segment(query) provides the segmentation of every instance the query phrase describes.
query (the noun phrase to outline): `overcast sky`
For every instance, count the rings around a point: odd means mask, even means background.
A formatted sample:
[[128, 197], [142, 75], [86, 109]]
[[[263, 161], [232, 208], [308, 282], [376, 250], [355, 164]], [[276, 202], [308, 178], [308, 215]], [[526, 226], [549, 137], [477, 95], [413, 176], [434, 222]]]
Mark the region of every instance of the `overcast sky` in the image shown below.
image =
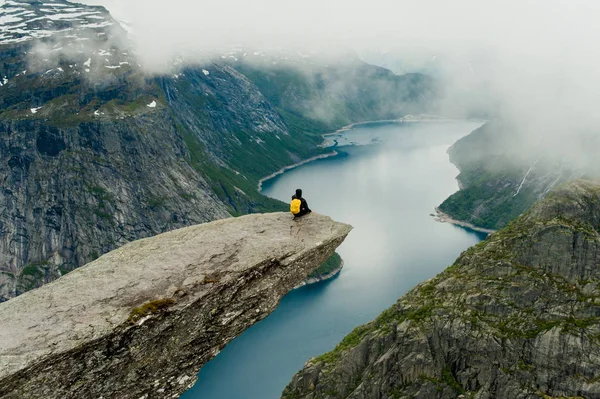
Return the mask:
[[284, 0], [229, 0], [207, 1], [179, 0], [85, 0], [89, 3], [105, 5], [117, 18], [131, 22], [135, 27], [142, 42], [156, 40], [167, 48], [155, 47], [156, 51], [166, 51], [173, 40], [177, 43], [194, 44], [202, 48], [234, 44], [246, 44], [268, 46], [299, 45], [318, 47], [329, 46], [379, 46], [392, 45], [399, 41], [412, 41], [437, 46], [451, 45], [457, 51], [479, 46], [505, 51], [529, 52], [570, 51], [572, 45], [593, 47], [599, 35], [598, 24], [600, 13], [600, 2], [593, 0], [374, 0], [367, 1], [317, 0], [288, 1]]
[[393, 56], [408, 59], [417, 69], [419, 62], [430, 62], [434, 55], [440, 59], [449, 80], [467, 90], [473, 85], [483, 87], [499, 99], [502, 106], [524, 119], [533, 129], [564, 132], [600, 126], [597, 107], [600, 102], [600, 26], [600, 0], [377, 0], [361, 1], [335, 0], [256, 0], [252, 1], [232, 0], [197, 1], [187, 0], [85, 0], [90, 4], [101, 4], [107, 7], [117, 19], [128, 22], [133, 28], [138, 52], [146, 65], [158, 67], [183, 47], [203, 53], [239, 45], [261, 49], [276, 48], [306, 48], [329, 53], [351, 49], [359, 53], [370, 54], [390, 51]]

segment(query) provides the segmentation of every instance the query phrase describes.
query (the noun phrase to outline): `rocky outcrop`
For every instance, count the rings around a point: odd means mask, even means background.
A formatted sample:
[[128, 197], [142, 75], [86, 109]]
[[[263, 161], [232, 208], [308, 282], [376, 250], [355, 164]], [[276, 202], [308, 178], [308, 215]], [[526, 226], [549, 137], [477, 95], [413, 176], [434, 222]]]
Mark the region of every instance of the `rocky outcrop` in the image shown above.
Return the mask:
[[314, 277], [307, 277], [302, 283], [298, 284], [295, 288], [299, 288], [303, 286], [308, 285], [314, 284], [329, 280], [337, 276], [342, 271], [343, 267], [343, 262], [340, 266], [334, 269], [333, 270], [323, 274], [319, 274], [318, 276]]
[[308, 275], [306, 279], [295, 288], [298, 288], [305, 285], [314, 284], [331, 279], [337, 276], [341, 271], [343, 267], [344, 263], [340, 255], [336, 252], [325, 262], [317, 269]]
[[600, 398], [600, 219], [600, 185], [587, 181], [576, 181], [553, 192], [504, 229], [489, 236], [487, 240], [464, 252], [452, 266], [436, 277], [419, 285], [371, 323], [357, 328], [331, 352], [310, 360], [283, 393], [283, 398], [351, 398], [355, 399], [444, 398], [544, 398], [573, 397]]
[[230, 340], [274, 310], [280, 299], [284, 295], [329, 257], [350, 231], [351, 227], [314, 213], [296, 222], [289, 214], [276, 213], [232, 218], [186, 228], [130, 243], [51, 283], [2, 304], [0, 310], [0, 398], [174, 398], [192, 385], [201, 366], [217, 354]]

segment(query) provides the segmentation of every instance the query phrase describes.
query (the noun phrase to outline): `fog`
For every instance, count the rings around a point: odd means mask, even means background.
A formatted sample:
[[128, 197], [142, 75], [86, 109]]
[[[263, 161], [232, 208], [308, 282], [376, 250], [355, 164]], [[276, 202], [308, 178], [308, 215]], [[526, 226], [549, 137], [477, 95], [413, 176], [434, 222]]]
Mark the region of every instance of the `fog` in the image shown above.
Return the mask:
[[458, 0], [451, 2], [443, 0], [372, 0], [368, 2], [308, 0], [300, 1], [258, 0], [250, 2], [229, 0], [211, 1], [172, 0], [168, 1], [144, 0], [86, 0], [90, 4], [101, 4], [108, 8], [114, 17], [129, 27], [142, 64], [151, 72], [160, 72], [180, 53], [203, 63], [233, 48], [267, 50], [280, 49], [306, 51], [334, 57], [352, 52], [366, 61], [387, 67], [398, 73], [419, 71], [436, 75], [445, 85], [447, 94], [439, 113], [459, 116], [479, 112], [489, 116], [501, 116], [527, 134], [523, 136], [534, 142], [551, 142], [550, 147], [559, 147], [565, 137], [577, 133], [595, 133], [599, 125], [600, 75], [597, 68], [600, 57], [600, 3], [595, 0], [566, 1], [562, 0]]

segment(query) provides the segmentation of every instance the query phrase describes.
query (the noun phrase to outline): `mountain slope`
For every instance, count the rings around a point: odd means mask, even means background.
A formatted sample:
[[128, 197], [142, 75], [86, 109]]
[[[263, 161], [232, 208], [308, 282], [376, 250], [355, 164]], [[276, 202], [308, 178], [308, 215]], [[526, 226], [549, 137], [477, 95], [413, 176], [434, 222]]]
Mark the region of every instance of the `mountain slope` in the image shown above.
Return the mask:
[[452, 266], [436, 277], [418, 286], [372, 322], [356, 329], [331, 352], [311, 360], [284, 391], [283, 398], [455, 398], [459, 395], [469, 398], [501, 398], [600, 397], [600, 286], [600, 185], [587, 181], [577, 181], [553, 191], [529, 211], [483, 242], [464, 252]]
[[[288, 126], [299, 129], [314, 128], [331, 131], [358, 121], [392, 119], [402, 115], [421, 113], [434, 109], [436, 90], [436, 84], [430, 77], [420, 74], [409, 74], [398, 76], [385, 69], [367, 64], [357, 59], [349, 58], [342, 61], [334, 61], [324, 65], [313, 62], [301, 70], [290, 66], [290, 61], [278, 62], [275, 66], [255, 61], [247, 62], [243, 60], [234, 64], [235, 68], [252, 80], [261, 91], [279, 111]], [[296, 126], [300, 121], [296, 118], [301, 118], [301, 126]]]
[[[190, 225], [235, 215], [286, 209], [286, 205], [257, 193], [258, 179], [283, 167], [327, 151], [319, 147], [322, 134], [356, 118], [379, 119], [375, 106], [333, 123], [323, 123], [304, 110], [295, 110], [294, 117], [272, 97], [284, 88], [279, 85], [257, 87], [256, 76], [272, 72], [258, 69], [248, 78], [239, 67], [224, 59], [217, 63], [180, 65], [176, 73], [159, 76], [146, 74], [137, 61], [126, 34], [105, 9], [55, 0], [37, 2], [13, 0], [0, 3], [3, 16], [0, 23], [0, 176], [4, 184], [0, 196], [0, 302], [52, 280], [132, 240]], [[377, 71], [377, 82], [398, 81], [393, 88], [418, 92], [422, 87], [430, 97], [432, 84], [426, 77], [418, 81], [406, 80], [361, 62], [338, 67], [340, 71], [330, 83], [342, 85], [345, 73], [356, 69]], [[378, 94], [373, 79], [367, 77], [352, 85], [376, 100]], [[336, 103], [339, 110], [350, 109], [360, 100], [348, 95]], [[401, 97], [394, 112], [398, 118], [409, 108], [412, 98]], [[325, 87], [313, 87], [307, 99], [327, 97]], [[302, 88], [288, 87], [285, 95], [295, 96]], [[426, 107], [421, 102], [415, 103], [413, 108]]]
[[557, 185], [575, 178], [583, 178], [600, 176], [600, 171], [595, 160], [598, 137], [574, 134], [564, 138], [547, 138], [538, 132], [523, 132], [517, 127], [495, 119], [454, 144], [449, 151], [450, 159], [460, 170], [458, 180], [462, 189], [451, 196], [439, 206], [439, 210], [455, 219], [470, 223], [477, 227], [491, 229], [499, 229], [505, 226], [513, 219], [525, 211]]

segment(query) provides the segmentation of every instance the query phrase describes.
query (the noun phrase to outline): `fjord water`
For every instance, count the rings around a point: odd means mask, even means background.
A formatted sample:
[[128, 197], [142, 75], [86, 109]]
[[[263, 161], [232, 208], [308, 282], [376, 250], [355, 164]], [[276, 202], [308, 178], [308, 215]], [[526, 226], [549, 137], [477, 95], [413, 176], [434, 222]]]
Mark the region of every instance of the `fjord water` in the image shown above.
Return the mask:
[[434, 276], [453, 263], [460, 252], [480, 241], [485, 236], [448, 224], [437, 223], [430, 215], [438, 204], [458, 189], [455, 177], [459, 172], [449, 161], [446, 152], [449, 146], [481, 125], [472, 121], [452, 121], [448, 122], [423, 122], [377, 123], [359, 126], [328, 139], [337, 143], [338, 156], [313, 162], [287, 172], [263, 184], [263, 194], [288, 202], [296, 188], [302, 188], [310, 207], [315, 211], [353, 225], [354, 229], [338, 250], [345, 262], [342, 272], [332, 280], [291, 291], [269, 317], [249, 329], [231, 343], [215, 358], [201, 369], [197, 384], [181, 397], [188, 399], [278, 399], [284, 387], [309, 358], [333, 349], [338, 342], [354, 328], [371, 320], [417, 284]]

